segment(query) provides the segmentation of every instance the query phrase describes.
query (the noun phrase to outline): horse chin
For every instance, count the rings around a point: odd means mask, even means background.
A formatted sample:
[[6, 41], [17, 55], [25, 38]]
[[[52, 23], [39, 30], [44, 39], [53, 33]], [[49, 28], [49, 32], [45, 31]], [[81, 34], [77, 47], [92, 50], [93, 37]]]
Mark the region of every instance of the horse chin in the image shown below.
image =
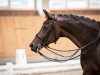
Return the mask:
[[37, 52], [37, 50], [32, 48], [31, 47], [31, 51], [35, 52], [36, 54]]
[[42, 46], [38, 46], [37, 50], [36, 50], [38, 54], [38, 50], [39, 52], [43, 47]]
[[31, 48], [31, 49], [33, 52], [38, 53], [42, 48], [43, 47], [39, 47], [36, 49]]
[[38, 53], [43, 47], [46, 48], [47, 48], [49, 44], [48, 43], [44, 43], [42, 44], [40, 43], [31, 48], [31, 50], [35, 52], [36, 53]]

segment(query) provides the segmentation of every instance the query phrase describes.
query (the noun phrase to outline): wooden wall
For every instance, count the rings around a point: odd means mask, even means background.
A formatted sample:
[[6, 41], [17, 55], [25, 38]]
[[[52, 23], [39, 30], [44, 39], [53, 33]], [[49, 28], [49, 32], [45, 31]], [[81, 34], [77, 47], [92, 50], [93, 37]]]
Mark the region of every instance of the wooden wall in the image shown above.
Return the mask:
[[38, 16], [39, 14], [37, 10], [11, 10], [7, 9], [9, 10], [0, 10], [0, 16]]
[[29, 48], [29, 44], [32, 40], [37, 32], [40, 28], [42, 24], [44, 18], [40, 17], [0, 17], [0, 57], [11, 57], [15, 56], [16, 49], [20, 48], [24, 48], [26, 51], [27, 55], [31, 55], [31, 50]]
[[[23, 16], [17, 17], [19, 16], [15, 17], [16, 16], [12, 17], [14, 16], [10, 17], [0, 17], [0, 58], [11, 57], [15, 57], [16, 51], [16, 49], [20, 48], [24, 48], [26, 52], [27, 56], [33, 56], [34, 52], [31, 51], [29, 47], [29, 43], [33, 40], [34, 37], [41, 27], [42, 23], [45, 19], [44, 17], [34, 16]], [[77, 48], [71, 41], [65, 38], [60, 38], [57, 43], [57, 45], [52, 44], [53, 47], [61, 49], [73, 49]], [[100, 16], [98, 15], [85, 15], [91, 18], [93, 18], [100, 21]], [[46, 53], [44, 50], [44, 49], [42, 50]]]

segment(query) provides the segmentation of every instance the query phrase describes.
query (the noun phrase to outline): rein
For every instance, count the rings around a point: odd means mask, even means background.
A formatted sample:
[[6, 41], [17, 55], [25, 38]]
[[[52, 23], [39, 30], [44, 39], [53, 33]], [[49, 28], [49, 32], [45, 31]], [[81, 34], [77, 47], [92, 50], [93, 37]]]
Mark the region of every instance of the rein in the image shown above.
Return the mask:
[[[63, 56], [56, 53], [47, 48], [46, 49], [55, 54], [60, 56], [61, 57], [65, 57], [63, 58], [70, 57], [69, 59], [62, 60], [54, 59], [56, 58], [51, 58], [43, 54], [39, 51], [38, 52], [41, 56], [50, 61], [59, 62], [64, 62], [75, 59], [76, 58], [88, 52], [89, 50], [89, 49], [80, 54], [76, 56], [74, 55], [76, 54], [81, 50], [79, 49], [84, 49], [82, 48], [81, 48], [73, 50], [71, 51], [76, 51], [70, 56]], [[93, 44], [93, 46], [100, 37], [97, 37], [96, 39], [91, 42], [90, 43], [89, 45], [83, 47], [85, 48], [90, 45], [91, 45], [90, 47], [92, 47], [92, 45], [90, 44]], [[67, 52], [71, 52], [69, 51], [71, 50], [67, 51]]]
[[[81, 47], [77, 49], [71, 50], [61, 50], [52, 48], [48, 46], [46, 46], [47, 40], [53, 29], [55, 37], [55, 41], [57, 37], [56, 36], [55, 29], [53, 25], [57, 22], [52, 23], [52, 24], [50, 29], [44, 38], [43, 36], [42, 39], [37, 33], [36, 37], [40, 39], [43, 44], [42, 43], [42, 47], [46, 48], [46, 49], [52, 53], [61, 57], [65, 58], [70, 57], [68, 59], [60, 60], [55, 58], [51, 58], [43, 54], [39, 51], [36, 52], [39, 53], [41, 56], [50, 61], [59, 62], [64, 62], [75, 59], [76, 58], [88, 52], [89, 50], [89, 49], [80, 54], [76, 56], [75, 55], [81, 50], [89, 46], [90, 46], [90, 48], [93, 46], [100, 37], [100, 29], [98, 24], [98, 27], [99, 31], [97, 37], [92, 41], [86, 45]], [[72, 55], [68, 56], [64, 56], [53, 51], [64, 52], [71, 52], [75, 51]], [[44, 42], [45, 42], [45, 43], [44, 44]]]

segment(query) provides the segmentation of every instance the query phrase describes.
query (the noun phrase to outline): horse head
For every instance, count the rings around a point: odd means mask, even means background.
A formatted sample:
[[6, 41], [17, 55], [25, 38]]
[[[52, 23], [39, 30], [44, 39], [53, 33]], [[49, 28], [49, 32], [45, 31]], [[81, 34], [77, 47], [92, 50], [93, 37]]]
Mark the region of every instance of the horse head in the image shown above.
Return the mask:
[[38, 35], [37, 33], [35, 37], [33, 40], [30, 45], [32, 51], [36, 52], [40, 50], [41, 48], [46, 47], [51, 43], [56, 42], [58, 40], [60, 32], [60, 28], [59, 25], [60, 27], [59, 23], [56, 18], [55, 15], [50, 13], [45, 10], [43, 10], [46, 17], [46, 20], [44, 21], [42, 26], [39, 32], [38, 31]]

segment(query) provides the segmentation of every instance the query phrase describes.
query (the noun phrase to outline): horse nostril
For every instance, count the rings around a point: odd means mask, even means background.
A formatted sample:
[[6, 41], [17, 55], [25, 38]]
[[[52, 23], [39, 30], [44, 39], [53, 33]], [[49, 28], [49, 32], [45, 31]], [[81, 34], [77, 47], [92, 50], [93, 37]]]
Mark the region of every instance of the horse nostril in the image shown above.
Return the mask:
[[33, 44], [28, 45], [31, 47], [33, 47]]

